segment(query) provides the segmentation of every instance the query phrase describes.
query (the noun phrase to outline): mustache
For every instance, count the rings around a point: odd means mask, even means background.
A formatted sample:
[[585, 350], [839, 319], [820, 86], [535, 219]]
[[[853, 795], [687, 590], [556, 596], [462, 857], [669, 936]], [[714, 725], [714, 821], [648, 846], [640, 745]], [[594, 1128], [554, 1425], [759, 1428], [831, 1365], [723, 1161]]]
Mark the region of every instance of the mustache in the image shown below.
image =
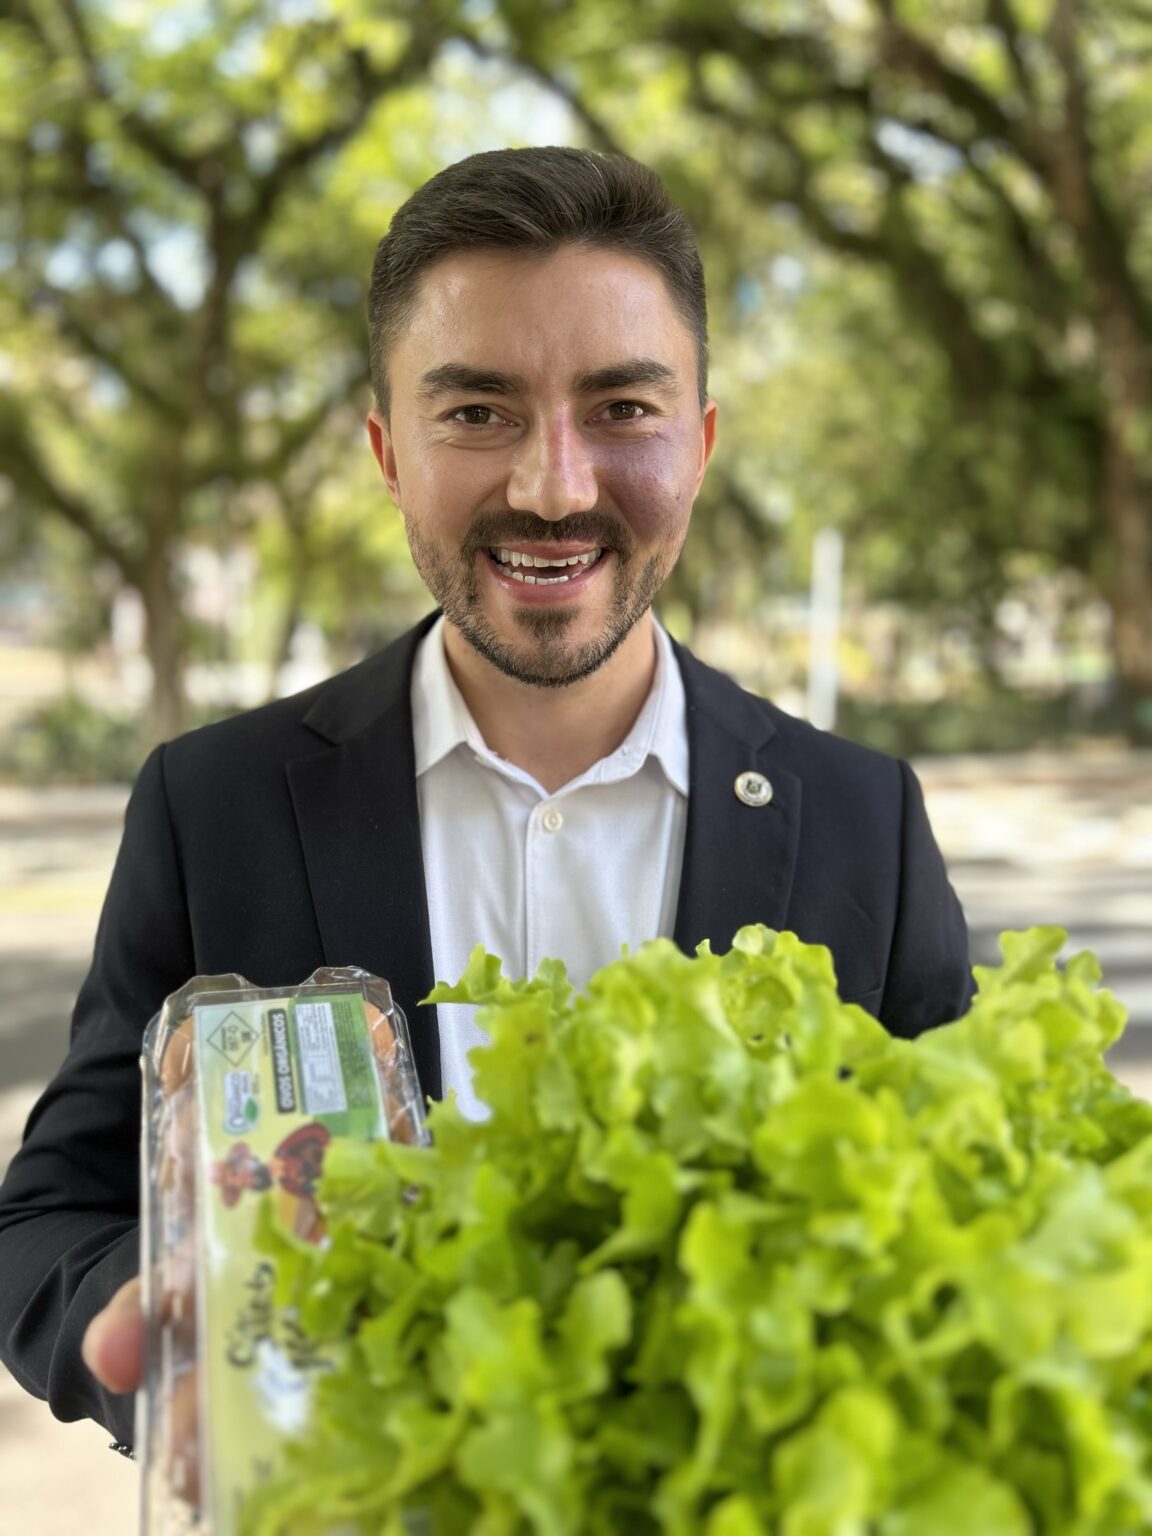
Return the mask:
[[632, 550], [632, 539], [626, 524], [611, 516], [594, 510], [574, 513], [555, 521], [548, 521], [533, 514], [508, 510], [477, 515], [462, 542], [462, 553], [469, 554], [520, 543], [585, 543], [612, 550], [625, 558]]

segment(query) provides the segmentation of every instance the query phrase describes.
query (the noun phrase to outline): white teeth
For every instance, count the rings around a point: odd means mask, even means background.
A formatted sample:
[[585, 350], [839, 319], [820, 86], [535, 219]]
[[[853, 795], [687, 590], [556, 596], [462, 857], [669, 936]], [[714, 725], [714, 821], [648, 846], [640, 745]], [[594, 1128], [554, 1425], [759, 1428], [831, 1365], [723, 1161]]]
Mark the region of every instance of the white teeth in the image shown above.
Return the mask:
[[504, 548], [497, 548], [493, 552], [498, 562], [506, 566], [512, 567], [514, 575], [518, 567], [532, 568], [557, 569], [570, 566], [587, 566], [597, 560], [603, 551], [599, 549], [591, 550], [574, 556], [551, 559]]
[[538, 576], [527, 574], [519, 570], [511, 570], [512, 579], [530, 584], [549, 585], [568, 582], [571, 578], [566, 574], [553, 577]]

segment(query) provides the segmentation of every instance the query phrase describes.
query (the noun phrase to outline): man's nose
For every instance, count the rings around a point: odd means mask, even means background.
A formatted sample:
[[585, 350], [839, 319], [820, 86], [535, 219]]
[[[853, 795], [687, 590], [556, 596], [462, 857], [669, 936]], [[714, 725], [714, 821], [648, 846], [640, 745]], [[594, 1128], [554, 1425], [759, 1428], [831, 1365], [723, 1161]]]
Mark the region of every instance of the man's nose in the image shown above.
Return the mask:
[[571, 420], [555, 419], [535, 425], [518, 446], [507, 486], [507, 498], [510, 509], [532, 512], [547, 520], [557, 520], [573, 512], [594, 509], [598, 498], [598, 488], [592, 447]]

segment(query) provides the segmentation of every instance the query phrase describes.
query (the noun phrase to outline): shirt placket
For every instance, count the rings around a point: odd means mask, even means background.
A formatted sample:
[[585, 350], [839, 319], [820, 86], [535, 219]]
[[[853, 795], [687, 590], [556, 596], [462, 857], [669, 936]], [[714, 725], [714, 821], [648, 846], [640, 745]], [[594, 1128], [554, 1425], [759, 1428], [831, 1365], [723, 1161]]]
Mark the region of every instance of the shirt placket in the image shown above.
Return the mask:
[[556, 928], [549, 920], [549, 915], [567, 910], [563, 897], [565, 873], [565, 837], [568, 831], [565, 802], [572, 797], [542, 798], [533, 808], [526, 827], [524, 878], [525, 904], [525, 943], [526, 975], [534, 975], [543, 957], [563, 955], [562, 947], [558, 947]]

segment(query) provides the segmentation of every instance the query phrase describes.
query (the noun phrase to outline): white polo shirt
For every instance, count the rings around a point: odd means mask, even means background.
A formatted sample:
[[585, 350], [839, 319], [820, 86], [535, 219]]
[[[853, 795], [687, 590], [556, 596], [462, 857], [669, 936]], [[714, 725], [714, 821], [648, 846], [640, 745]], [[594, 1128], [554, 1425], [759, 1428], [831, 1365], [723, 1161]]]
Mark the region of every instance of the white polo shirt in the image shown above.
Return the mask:
[[[477, 942], [501, 958], [510, 978], [532, 975], [544, 957], [563, 959], [574, 986], [581, 988], [598, 968], [649, 938], [672, 935], [682, 865], [688, 794], [688, 747], [683, 684], [668, 635], [655, 624], [657, 663], [652, 688], [626, 740], [611, 754], [550, 795], [531, 775], [488, 749], [448, 669], [442, 617], [419, 646], [412, 677], [412, 708], [420, 824], [434, 971], [437, 979], [456, 982]], [[475, 1010], [462, 1004], [441, 1004], [438, 1008], [443, 1091], [455, 1090], [462, 1113], [480, 1119], [487, 1112], [473, 1094], [467, 1052], [486, 1038], [475, 1022]]]

